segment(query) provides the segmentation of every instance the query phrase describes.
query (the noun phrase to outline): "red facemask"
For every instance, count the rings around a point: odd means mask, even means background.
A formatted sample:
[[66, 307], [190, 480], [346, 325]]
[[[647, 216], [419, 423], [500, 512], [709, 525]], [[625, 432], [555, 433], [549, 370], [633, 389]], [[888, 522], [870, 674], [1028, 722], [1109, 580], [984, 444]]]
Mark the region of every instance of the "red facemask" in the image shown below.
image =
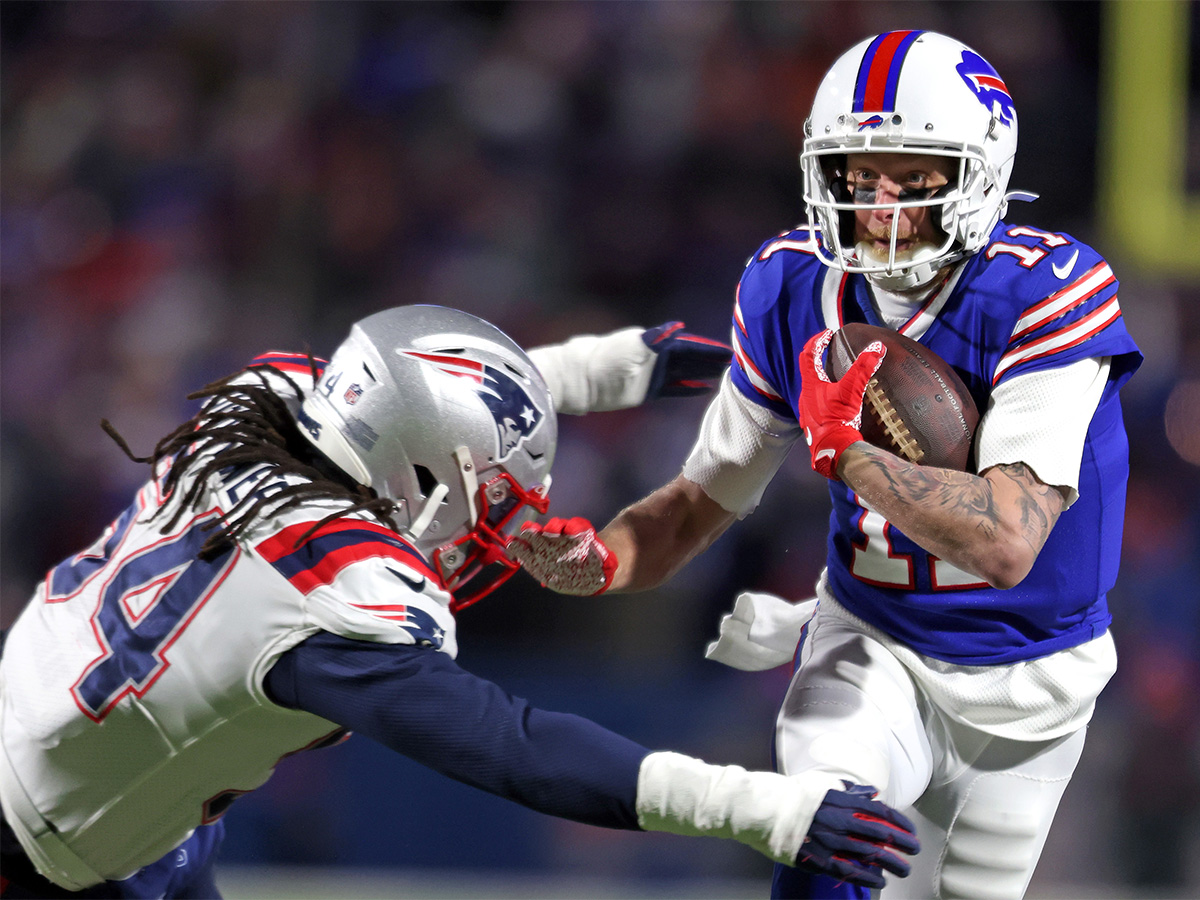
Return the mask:
[[549, 501], [546, 486], [539, 485], [529, 490], [522, 488], [509, 474], [505, 473], [491, 479], [480, 487], [476, 497], [479, 513], [475, 528], [466, 535], [437, 549], [433, 554], [435, 567], [453, 598], [449, 608], [455, 613], [473, 604], [495, 590], [519, 570], [519, 564], [507, 557], [506, 548], [512, 535], [521, 525], [548, 510]]

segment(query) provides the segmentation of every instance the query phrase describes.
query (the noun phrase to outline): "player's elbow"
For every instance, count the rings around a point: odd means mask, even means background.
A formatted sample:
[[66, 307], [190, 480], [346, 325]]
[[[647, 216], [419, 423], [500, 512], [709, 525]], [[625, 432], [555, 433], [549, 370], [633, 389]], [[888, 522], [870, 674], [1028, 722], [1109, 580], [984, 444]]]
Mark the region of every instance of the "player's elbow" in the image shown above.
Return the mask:
[[1002, 590], [1008, 590], [1018, 586], [1028, 573], [1029, 569], [1018, 569], [1014, 568], [989, 573], [984, 576], [986, 581], [991, 587]]
[[1031, 570], [1036, 559], [1036, 553], [1032, 548], [1015, 541], [1001, 541], [992, 543], [987, 552], [981, 555], [977, 573], [992, 587], [1003, 590], [1014, 588], [1022, 582]]

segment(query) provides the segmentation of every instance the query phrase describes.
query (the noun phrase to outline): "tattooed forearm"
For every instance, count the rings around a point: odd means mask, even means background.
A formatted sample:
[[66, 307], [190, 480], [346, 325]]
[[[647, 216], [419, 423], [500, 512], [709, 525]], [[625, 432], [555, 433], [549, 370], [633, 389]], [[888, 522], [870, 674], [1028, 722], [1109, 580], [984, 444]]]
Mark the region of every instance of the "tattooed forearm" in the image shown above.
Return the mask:
[[921, 504], [946, 509], [956, 509], [995, 522], [997, 516], [989, 487], [985, 481], [967, 473], [947, 469], [915, 466], [894, 455], [873, 449], [864, 453], [870, 466], [879, 471], [895, 498], [901, 502]]
[[[1031, 469], [1022, 464], [1001, 465], [982, 476], [945, 469], [914, 465], [894, 455], [862, 443], [845, 452], [839, 474], [867, 506], [877, 511], [928, 551], [963, 568], [992, 579], [991, 566], [1023, 574], [1031, 567], [1063, 508], [1063, 497], [1058, 489], [1042, 483]], [[996, 575], [995, 581], [1008, 581], [1007, 577]]]

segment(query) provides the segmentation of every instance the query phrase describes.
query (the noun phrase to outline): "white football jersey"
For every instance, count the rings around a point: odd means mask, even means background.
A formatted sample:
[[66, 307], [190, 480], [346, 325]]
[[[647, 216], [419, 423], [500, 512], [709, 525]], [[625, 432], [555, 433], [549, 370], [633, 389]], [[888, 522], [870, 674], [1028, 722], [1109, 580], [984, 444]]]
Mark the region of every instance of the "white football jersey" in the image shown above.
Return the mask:
[[455, 657], [457, 649], [449, 595], [428, 563], [404, 539], [366, 515], [351, 514], [312, 528], [340, 505], [333, 501], [312, 503], [257, 522], [234, 547], [206, 560], [197, 556], [219, 515], [255, 492], [278, 490], [288, 479], [264, 465], [226, 474], [223, 481], [211, 480], [194, 505], [164, 533], [173, 506], [154, 518], [163, 503], [161, 480], [151, 481], [94, 545], [52, 569], [9, 633], [0, 668], [0, 789], [4, 812], [30, 858], [54, 881], [73, 890], [106, 879], [122, 879], [174, 848], [198, 826], [219, 819], [233, 799], [264, 784], [281, 757], [343, 736], [335, 722], [277, 706], [263, 693], [264, 677], [281, 654], [321, 629], [353, 639], [399, 644], [424, 644]]

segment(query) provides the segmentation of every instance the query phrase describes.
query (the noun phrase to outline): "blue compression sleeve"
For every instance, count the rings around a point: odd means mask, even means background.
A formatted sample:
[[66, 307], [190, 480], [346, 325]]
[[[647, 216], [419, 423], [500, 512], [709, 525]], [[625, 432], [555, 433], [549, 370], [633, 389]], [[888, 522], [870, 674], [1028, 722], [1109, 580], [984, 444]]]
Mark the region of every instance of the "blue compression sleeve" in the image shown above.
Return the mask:
[[264, 679], [268, 693], [280, 705], [313, 713], [372, 739], [447, 776], [545, 813], [589, 824], [622, 829], [638, 829], [635, 807], [637, 776], [647, 749], [579, 716], [541, 710], [466, 671], [447, 655], [427, 648], [352, 640], [322, 631], [284, 654]]

